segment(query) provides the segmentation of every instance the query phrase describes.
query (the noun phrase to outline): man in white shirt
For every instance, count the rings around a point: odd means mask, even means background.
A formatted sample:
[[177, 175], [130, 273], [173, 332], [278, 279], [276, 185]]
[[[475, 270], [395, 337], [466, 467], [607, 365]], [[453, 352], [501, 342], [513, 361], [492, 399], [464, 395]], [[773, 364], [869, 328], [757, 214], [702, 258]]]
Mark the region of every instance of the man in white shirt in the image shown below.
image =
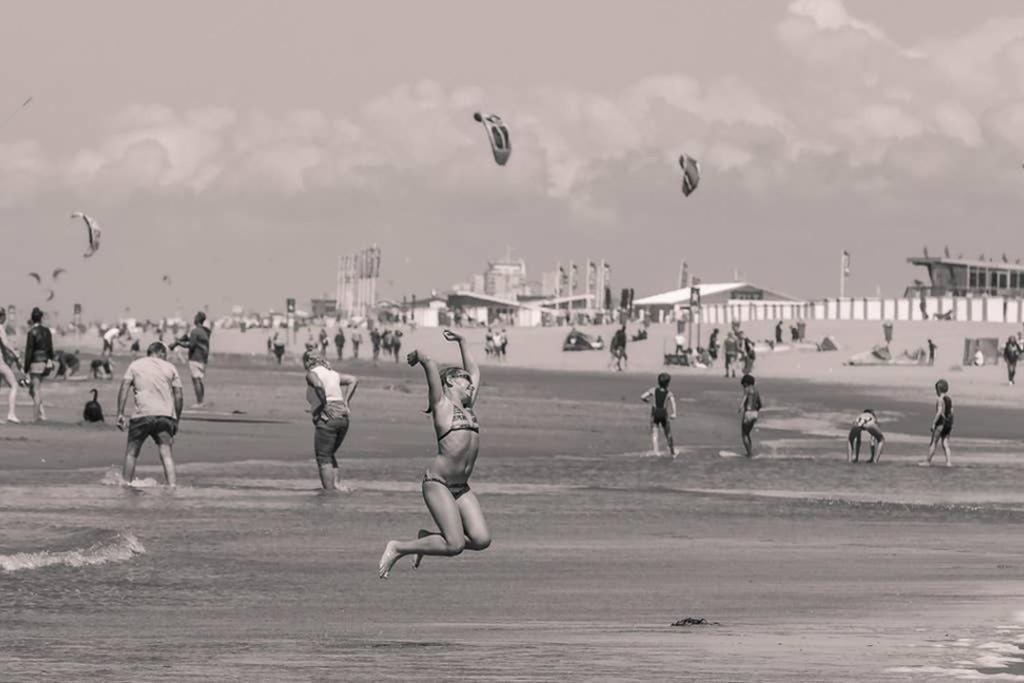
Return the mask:
[[[133, 361], [127, 369], [118, 394], [117, 425], [120, 430], [128, 430], [127, 444], [122, 478], [128, 485], [133, 481], [136, 462], [146, 438], [151, 438], [157, 443], [167, 486], [175, 486], [176, 478], [172, 452], [173, 437], [176, 433], [183, 406], [183, 393], [181, 379], [175, 367], [167, 361], [167, 348], [162, 342], [154, 342], [147, 348], [147, 356]], [[125, 417], [125, 410], [129, 387], [132, 391], [135, 407], [131, 420]]]
[[122, 327], [114, 326], [107, 330], [103, 335], [103, 344], [102, 355], [108, 359], [113, 354], [115, 341], [122, 336], [123, 332]]

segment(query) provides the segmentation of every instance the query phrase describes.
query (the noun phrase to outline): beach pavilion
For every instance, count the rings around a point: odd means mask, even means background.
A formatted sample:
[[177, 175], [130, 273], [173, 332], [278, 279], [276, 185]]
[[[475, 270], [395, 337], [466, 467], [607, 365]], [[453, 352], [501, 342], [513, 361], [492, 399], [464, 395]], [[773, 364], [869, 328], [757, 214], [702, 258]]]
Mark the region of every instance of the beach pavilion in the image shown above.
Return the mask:
[[[787, 295], [746, 282], [727, 282], [723, 283], [703, 283], [695, 286], [699, 293], [702, 320], [706, 322], [789, 319], [801, 317], [806, 302]], [[658, 322], [682, 319], [690, 311], [692, 292], [691, 287], [684, 287], [634, 300], [634, 306], [643, 318]]]

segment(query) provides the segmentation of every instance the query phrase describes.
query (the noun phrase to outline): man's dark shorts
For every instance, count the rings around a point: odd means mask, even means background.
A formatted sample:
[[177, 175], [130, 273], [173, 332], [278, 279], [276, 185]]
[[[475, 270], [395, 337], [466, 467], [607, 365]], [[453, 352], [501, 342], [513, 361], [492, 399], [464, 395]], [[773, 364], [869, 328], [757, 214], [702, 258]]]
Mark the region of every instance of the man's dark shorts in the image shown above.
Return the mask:
[[176, 421], [172, 418], [164, 416], [145, 416], [131, 419], [129, 423], [128, 436], [128, 444], [137, 444], [141, 446], [147, 438], [151, 438], [159, 445], [170, 445], [177, 428]]

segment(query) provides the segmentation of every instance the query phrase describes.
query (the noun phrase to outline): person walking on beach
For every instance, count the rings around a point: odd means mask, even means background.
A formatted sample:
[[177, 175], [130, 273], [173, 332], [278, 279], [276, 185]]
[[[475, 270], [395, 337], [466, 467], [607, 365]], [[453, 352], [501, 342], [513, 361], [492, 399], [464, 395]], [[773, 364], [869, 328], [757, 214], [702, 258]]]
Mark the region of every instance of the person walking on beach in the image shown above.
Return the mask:
[[335, 347], [336, 347], [337, 358], [339, 361], [343, 359], [343, 351], [346, 340], [343, 330], [339, 324], [338, 330], [334, 338]]
[[28, 331], [26, 340], [24, 364], [24, 371], [29, 376], [31, 383], [29, 389], [34, 405], [35, 421], [46, 421], [46, 417], [41, 389], [43, 380], [52, 370], [54, 366], [54, 353], [51, 330], [42, 324], [44, 313], [40, 308], [36, 307], [31, 310], [30, 319], [31, 326]]
[[749, 374], [744, 374], [741, 379], [741, 384], [744, 394], [739, 409], [741, 420], [741, 438], [747, 458], [753, 458], [752, 438], [751, 434], [755, 426], [762, 408], [762, 402], [758, 391], [755, 387], [755, 378]]
[[370, 338], [372, 346], [372, 358], [375, 364], [379, 360], [382, 338], [378, 330], [375, 328], [370, 331]]
[[17, 399], [18, 387], [25, 382], [24, 376], [19, 377], [20, 367], [20, 360], [15, 350], [10, 344], [6, 332], [7, 313], [5, 308], [0, 307], [0, 377], [9, 385], [8, 400], [8, 409], [6, 422], [16, 424], [20, 422], [15, 413]]
[[[131, 484], [134, 479], [136, 463], [145, 442], [150, 437], [157, 444], [167, 486], [176, 486], [176, 475], [172, 452], [173, 439], [176, 434], [183, 406], [183, 387], [178, 371], [167, 359], [167, 348], [162, 342], [152, 342], [147, 349], [147, 356], [134, 361], [128, 366], [118, 393], [116, 424], [121, 431], [127, 430], [127, 443], [122, 476], [125, 484]], [[135, 407], [130, 421], [124, 414], [130, 388]]]
[[358, 329], [355, 329], [352, 334], [353, 358], [358, 359], [359, 357], [359, 348], [363, 340], [361, 333]]
[[326, 329], [322, 327], [319, 333], [320, 354], [324, 357], [326, 357], [329, 344], [329, 337]]
[[719, 328], [714, 328], [709, 339], [708, 346], [708, 351], [712, 361], [717, 361], [718, 356], [719, 344], [718, 340], [719, 336]]
[[885, 441], [884, 436], [880, 430], [875, 412], [871, 409], [865, 409], [854, 422], [848, 436], [848, 445], [847, 463], [858, 463], [863, 431], [867, 431], [871, 438], [871, 454], [868, 464], [874, 463], [880, 459]]
[[210, 341], [210, 332], [203, 324], [206, 320], [206, 314], [202, 311], [198, 311], [194, 318], [194, 324], [187, 336], [173, 342], [170, 347], [172, 351], [177, 345], [188, 349], [188, 365], [196, 399], [196, 408], [203, 408], [205, 397], [205, 373], [209, 357]]
[[303, 365], [306, 370], [307, 398], [311, 406], [314, 429], [314, 451], [322, 486], [326, 491], [339, 489], [337, 454], [349, 428], [349, 407], [359, 382], [355, 376], [339, 373], [333, 370], [323, 355], [314, 351], [307, 351], [303, 357]]
[[743, 368], [743, 375], [750, 375], [753, 370], [756, 357], [756, 351], [754, 342], [749, 336], [741, 336], [742, 344]]
[[779, 344], [783, 343], [783, 323], [781, 320], [777, 322], [775, 329], [775, 343]]
[[935, 352], [938, 347], [931, 338], [927, 338], [928, 350], [928, 366], [934, 366]]
[[1015, 335], [1010, 335], [1008, 338], [1004, 348], [1004, 357], [1007, 366], [1008, 380], [1010, 386], [1015, 385], [1015, 377], [1017, 366], [1022, 350]]
[[735, 378], [736, 374], [736, 369], [738, 354], [738, 343], [734, 333], [731, 329], [727, 335], [724, 345], [725, 367], [725, 378], [731, 377]]
[[415, 541], [389, 541], [380, 560], [378, 571], [380, 578], [387, 578], [392, 567], [402, 556], [415, 555], [414, 567], [418, 567], [424, 555], [457, 556], [465, 549], [481, 551], [490, 546], [491, 538], [479, 501], [468, 485], [479, 451], [479, 425], [473, 409], [479, 394], [480, 371], [463, 337], [449, 329], [442, 331], [445, 340], [459, 344], [463, 367], [449, 367], [439, 370], [434, 360], [415, 350], [406, 356], [410, 366], [420, 365], [424, 369], [428, 386], [429, 406], [427, 412], [432, 415], [438, 452], [424, 474], [421, 487], [424, 500], [439, 530], [435, 532], [421, 529]]
[[403, 334], [401, 330], [395, 330], [392, 335], [392, 351], [395, 363], [399, 362]]
[[925, 466], [930, 466], [937, 447], [940, 443], [944, 452], [946, 466], [951, 467], [951, 453], [948, 441], [953, 427], [953, 404], [949, 393], [949, 386], [947, 380], [941, 379], [935, 383], [935, 390], [938, 397], [936, 404], [936, 412], [931, 425], [931, 439], [927, 459], [918, 464]]
[[[658, 428], [663, 429], [669, 452], [673, 458], [677, 455], [675, 448], [670, 424], [670, 420], [676, 420], [676, 402], [673, 394], [668, 388], [672, 377], [667, 373], [660, 373], [657, 378], [658, 386], [650, 388], [641, 395], [641, 400], [646, 403], [651, 403], [653, 397], [653, 403], [651, 407], [651, 431], [653, 451], [655, 455], [660, 455], [658, 436]], [[671, 414], [667, 409], [671, 405]]]

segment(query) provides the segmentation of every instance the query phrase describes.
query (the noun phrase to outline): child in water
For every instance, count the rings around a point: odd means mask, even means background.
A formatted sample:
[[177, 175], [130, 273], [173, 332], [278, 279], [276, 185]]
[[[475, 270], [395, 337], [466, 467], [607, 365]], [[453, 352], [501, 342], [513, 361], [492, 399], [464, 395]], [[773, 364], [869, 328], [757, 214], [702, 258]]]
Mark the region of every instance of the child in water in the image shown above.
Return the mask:
[[406, 357], [410, 366], [420, 365], [424, 369], [428, 386], [429, 406], [427, 412], [432, 415], [437, 443], [437, 454], [423, 475], [421, 487], [424, 500], [440, 531], [420, 530], [417, 540], [388, 542], [379, 564], [379, 578], [387, 578], [392, 567], [402, 556], [415, 555], [414, 567], [418, 568], [424, 555], [457, 556], [465, 549], [484, 550], [490, 545], [491, 538], [480, 504], [468, 484], [479, 451], [479, 425], [473, 409], [480, 388], [480, 372], [462, 336], [446, 328], [443, 333], [445, 340], [459, 343], [463, 367], [450, 367], [439, 370], [435, 362], [421, 352], [413, 351]]
[[941, 379], [935, 384], [935, 390], [938, 397], [936, 404], [936, 412], [932, 422], [931, 431], [931, 439], [927, 459], [918, 464], [925, 466], [930, 466], [937, 447], [941, 442], [945, 457], [945, 463], [946, 467], [951, 467], [951, 453], [948, 441], [953, 425], [953, 413], [952, 400], [948, 393], [949, 387], [947, 380]]
[[874, 463], [879, 460], [885, 443], [884, 437], [878, 425], [877, 417], [872, 409], [865, 409], [858, 417], [851, 428], [848, 438], [848, 453], [847, 462], [858, 463], [862, 436], [862, 432], [867, 431], [871, 437], [871, 455], [868, 463]]
[[[658, 386], [650, 388], [641, 395], [641, 400], [646, 403], [650, 403], [653, 396], [654, 402], [651, 407], [651, 431], [653, 450], [656, 455], [660, 455], [658, 439], [658, 429], [660, 425], [665, 435], [670, 454], [674, 457], [676, 456], [671, 428], [669, 421], [676, 419], [676, 404], [673, 393], [667, 388], [672, 378], [666, 373], [660, 373], [657, 378]], [[669, 405], [671, 406], [671, 415], [667, 409]]]
[[740, 381], [744, 392], [739, 411], [741, 418], [741, 437], [748, 459], [753, 457], [751, 433], [759, 417], [759, 413], [762, 408], [762, 402], [758, 391], [755, 387], [755, 378], [749, 374], [744, 374]]

